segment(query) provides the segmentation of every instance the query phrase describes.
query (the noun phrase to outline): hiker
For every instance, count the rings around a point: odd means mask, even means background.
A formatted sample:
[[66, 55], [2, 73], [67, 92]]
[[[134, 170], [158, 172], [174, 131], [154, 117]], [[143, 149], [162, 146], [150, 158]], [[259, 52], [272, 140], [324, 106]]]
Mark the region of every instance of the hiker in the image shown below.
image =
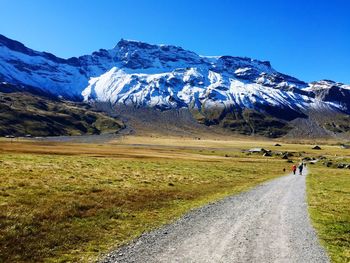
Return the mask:
[[300, 163], [299, 168], [298, 166], [299, 170], [299, 175], [302, 175], [303, 167], [304, 166], [303, 163]]
[[296, 169], [297, 169], [296, 165], [294, 165], [293, 164], [292, 169], [294, 176], [296, 173]]

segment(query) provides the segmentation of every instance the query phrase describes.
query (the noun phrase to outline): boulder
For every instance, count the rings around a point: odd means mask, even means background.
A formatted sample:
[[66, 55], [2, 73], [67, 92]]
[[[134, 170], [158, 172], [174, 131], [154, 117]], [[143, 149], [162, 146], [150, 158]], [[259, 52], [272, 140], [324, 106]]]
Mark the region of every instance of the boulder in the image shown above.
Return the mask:
[[270, 151], [263, 148], [251, 148], [253, 149], [249, 149], [248, 152], [253, 153], [263, 153], [268, 152]]
[[332, 166], [334, 164], [330, 161], [326, 161], [328, 162], [324, 162], [323, 164], [328, 167]]
[[343, 169], [347, 166], [345, 164], [341, 163], [340, 162], [337, 166], [338, 169]]
[[340, 148], [345, 149], [350, 149], [350, 145], [348, 145], [342, 144], [340, 147]]
[[283, 152], [283, 155], [286, 155], [288, 157], [292, 157], [295, 155], [293, 153], [289, 152]]

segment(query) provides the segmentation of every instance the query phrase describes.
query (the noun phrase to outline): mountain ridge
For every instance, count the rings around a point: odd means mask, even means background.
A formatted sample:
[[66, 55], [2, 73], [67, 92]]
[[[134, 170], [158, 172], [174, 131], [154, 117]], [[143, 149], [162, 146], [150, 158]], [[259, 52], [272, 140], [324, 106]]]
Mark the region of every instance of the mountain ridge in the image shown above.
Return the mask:
[[199, 122], [208, 125], [224, 124], [234, 129], [238, 121], [244, 120], [245, 126], [253, 127], [243, 117], [246, 111], [256, 112], [252, 114], [259, 119], [271, 118], [278, 127], [282, 127], [281, 122], [285, 123], [298, 118], [306, 118], [309, 110], [330, 111], [345, 114], [350, 114], [350, 86], [332, 81], [325, 80], [308, 83], [275, 70], [269, 61], [261, 61], [245, 57], [223, 56], [212, 57], [200, 55], [177, 46], [150, 44], [138, 41], [121, 39], [113, 49], [101, 49], [88, 55], [63, 59], [49, 53], [32, 50], [19, 42], [0, 35], [0, 82], [35, 88], [59, 97], [91, 103], [107, 102], [116, 105], [120, 104], [128, 106], [153, 108], [163, 110], [188, 108]]

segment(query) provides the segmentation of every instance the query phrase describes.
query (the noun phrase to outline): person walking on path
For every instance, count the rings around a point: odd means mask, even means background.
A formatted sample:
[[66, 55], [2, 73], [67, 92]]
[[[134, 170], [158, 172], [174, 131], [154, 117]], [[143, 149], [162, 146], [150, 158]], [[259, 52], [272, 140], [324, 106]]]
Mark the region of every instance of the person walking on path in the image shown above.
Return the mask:
[[293, 164], [292, 169], [294, 176], [296, 173], [296, 169], [297, 169], [296, 165], [294, 165]]
[[302, 175], [303, 167], [304, 166], [303, 163], [300, 163], [298, 167], [299, 169], [299, 175]]

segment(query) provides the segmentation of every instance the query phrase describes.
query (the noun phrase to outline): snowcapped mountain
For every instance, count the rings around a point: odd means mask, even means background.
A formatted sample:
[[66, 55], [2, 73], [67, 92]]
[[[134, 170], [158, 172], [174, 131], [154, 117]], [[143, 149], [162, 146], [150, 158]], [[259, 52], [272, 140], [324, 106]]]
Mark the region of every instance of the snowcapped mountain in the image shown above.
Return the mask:
[[[308, 109], [330, 109], [350, 113], [350, 86], [330, 81], [323, 81], [307, 83], [290, 76], [281, 73], [272, 68], [269, 62], [240, 57], [226, 56], [210, 57], [202, 56], [175, 46], [165, 45], [153, 45], [136, 41], [122, 40], [112, 49], [107, 50], [102, 49], [90, 55], [65, 59], [59, 58], [49, 53], [35, 51], [26, 47], [20, 43], [0, 35], [0, 81], [37, 88], [55, 95], [77, 100], [83, 100], [89, 102], [110, 102], [114, 104], [133, 105], [139, 107], [152, 107], [160, 109], [189, 108], [199, 112], [207, 118], [212, 119], [217, 119], [225, 113], [246, 109], [250, 109], [269, 114], [286, 120], [290, 120], [304, 115]], [[208, 117], [207, 111], [215, 111], [214, 117]]]

